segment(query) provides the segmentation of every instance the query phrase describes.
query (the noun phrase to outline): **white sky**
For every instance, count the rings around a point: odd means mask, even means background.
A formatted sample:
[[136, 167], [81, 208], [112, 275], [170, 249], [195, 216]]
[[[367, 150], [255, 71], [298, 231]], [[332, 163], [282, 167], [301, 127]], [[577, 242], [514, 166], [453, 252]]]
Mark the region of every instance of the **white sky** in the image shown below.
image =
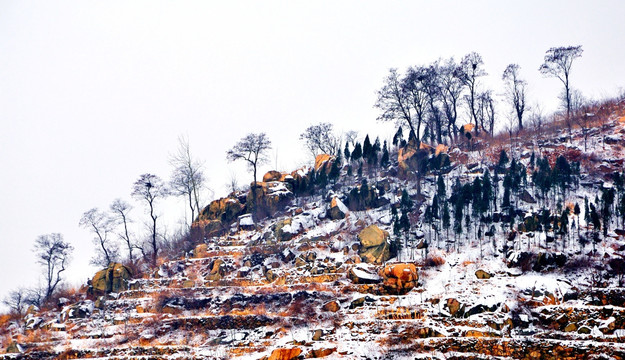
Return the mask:
[[[132, 182], [145, 171], [169, 178], [168, 155], [175, 150], [178, 135], [188, 135], [194, 155], [206, 161], [207, 172], [217, 196], [225, 195], [224, 185], [232, 172], [240, 172], [245, 168], [225, 162], [225, 151], [248, 132], [265, 131], [273, 142], [279, 170], [291, 170], [310, 160], [297, 136], [309, 125], [321, 122], [333, 122], [336, 128], [386, 136], [393, 131], [390, 124], [376, 124], [375, 94], [389, 68], [428, 63], [440, 57], [461, 57], [472, 50], [481, 53], [490, 76], [483, 80], [501, 94], [501, 74], [508, 63], [517, 62], [529, 84], [530, 98], [548, 111], [554, 110], [560, 85], [555, 79], [543, 79], [538, 72], [545, 50], [552, 46], [583, 45], [585, 54], [573, 64], [572, 85], [589, 97], [598, 98], [616, 94], [625, 77], [624, 65], [625, 1], [378, 1], [224, 1], [220, 2], [98, 1], [0, 1], [0, 298], [15, 287], [36, 285], [40, 272], [31, 249], [37, 235], [60, 231], [77, 249], [67, 276], [75, 285], [86, 281], [95, 270], [87, 265], [92, 253], [91, 234], [77, 227], [81, 214], [92, 207], [106, 208], [117, 196], [129, 200]], [[171, 202], [162, 212], [170, 225], [185, 215], [179, 204]], [[146, 218], [140, 203], [131, 212], [138, 224]], [[274, 151], [272, 165], [263, 167], [259, 174], [276, 166]], [[247, 173], [241, 182], [252, 180]]]

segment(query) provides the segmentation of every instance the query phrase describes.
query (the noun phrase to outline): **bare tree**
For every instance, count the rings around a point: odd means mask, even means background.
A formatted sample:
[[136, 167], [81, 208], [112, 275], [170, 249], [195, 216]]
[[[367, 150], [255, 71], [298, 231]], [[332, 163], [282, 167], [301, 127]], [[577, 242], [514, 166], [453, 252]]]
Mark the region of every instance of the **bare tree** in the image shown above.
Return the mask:
[[471, 52], [463, 57], [460, 63], [463, 84], [467, 87], [469, 93], [465, 97], [466, 101], [468, 105], [471, 117], [475, 124], [475, 129], [476, 135], [479, 135], [479, 129], [481, 124], [478, 121], [478, 116], [479, 106], [478, 101], [479, 89], [478, 78], [487, 75], [487, 74], [483, 68], [484, 63], [481, 55], [476, 52]]
[[205, 185], [205, 177], [203, 171], [203, 164], [192, 157], [188, 140], [183, 137], [179, 137], [179, 144], [177, 152], [171, 156], [170, 162], [174, 168], [172, 176], [170, 181], [170, 185], [173, 195], [186, 197], [191, 211], [191, 224], [195, 219], [195, 214], [200, 212], [200, 194]]
[[16, 290], [12, 290], [3, 300], [2, 303], [8, 307], [12, 313], [23, 316], [27, 305], [27, 294], [25, 289], [21, 288], [17, 288]]
[[496, 119], [495, 102], [492, 96], [492, 90], [486, 90], [488, 91], [481, 92], [478, 96], [478, 117], [482, 124], [486, 124], [485, 129], [492, 137], [494, 135], [494, 131], [495, 123]]
[[319, 123], [321, 124], [309, 126], [300, 136], [300, 140], [304, 140], [307, 148], [314, 157], [319, 153], [323, 153], [333, 155], [337, 155], [341, 150], [341, 138], [333, 133], [333, 125], [329, 123]]
[[424, 88], [427, 95], [427, 101], [429, 113], [428, 122], [430, 129], [430, 134], [431, 142], [442, 143], [442, 113], [439, 106], [441, 90], [441, 84], [439, 79], [440, 67], [438, 62], [435, 62], [425, 68]]
[[525, 80], [520, 79], [519, 73], [520, 67], [518, 64], [509, 64], [504, 71], [502, 77], [506, 87], [506, 97], [512, 106], [517, 118], [519, 130], [523, 130], [523, 117], [526, 107], [526, 95], [525, 93], [527, 84]]
[[112, 218], [116, 224], [124, 226], [121, 232], [117, 235], [126, 243], [128, 250], [128, 258], [130, 262], [134, 262], [133, 251], [134, 246], [131, 241], [128, 229], [128, 224], [130, 221], [128, 214], [131, 211], [132, 207], [130, 204], [123, 200], [118, 198], [114, 200], [110, 206], [110, 210], [112, 213]]
[[226, 184], [227, 189], [232, 193], [235, 193], [240, 189], [239, 182], [238, 178], [236, 173], [231, 171], [230, 173], [228, 182]]
[[439, 88], [443, 111], [447, 120], [447, 129], [448, 135], [451, 139], [453, 132], [453, 138], [456, 139], [458, 132], [458, 127], [456, 126], [456, 122], [458, 115], [458, 107], [464, 87], [464, 83], [462, 81], [462, 74], [461, 69], [458, 64], [457, 65], [452, 57], [440, 67], [439, 72], [440, 86]]
[[582, 130], [582, 134], [584, 138], [584, 151], [587, 151], [587, 142], [590, 131], [592, 124], [595, 119], [595, 114], [591, 112], [592, 104], [587, 104], [589, 105], [582, 106], [580, 110], [581, 110], [579, 115], [575, 116], [575, 121]]
[[254, 180], [253, 183], [256, 187], [257, 169], [258, 165], [268, 161], [267, 155], [267, 151], [271, 149], [271, 142], [265, 133], [253, 134], [255, 133], [250, 133], [236, 143], [233, 148], [227, 151], [226, 157], [229, 162], [232, 162], [238, 160], [244, 160], [253, 171]]
[[66, 266], [69, 262], [73, 248], [69, 243], [64, 241], [61, 233], [52, 233], [39, 236], [35, 241], [34, 250], [37, 258], [37, 262], [44, 267], [45, 293], [44, 300], [48, 300], [54, 292], [57, 286], [62, 280], [61, 273], [66, 270]]
[[349, 143], [352, 147], [352, 149], [355, 145], [356, 141], [358, 137], [358, 132], [353, 130], [349, 130], [351, 131], [347, 131], [344, 135], [346, 143]]
[[540, 133], [541, 130], [547, 121], [545, 117], [544, 112], [540, 104], [535, 104], [530, 107], [531, 112], [528, 119], [531, 126]]
[[409, 98], [402, 80], [400, 80], [397, 69], [389, 69], [389, 75], [385, 78], [383, 87], [377, 92], [378, 98], [374, 106], [382, 111], [382, 114], [378, 116], [377, 121], [396, 121], [399, 128], [405, 123], [410, 129], [412, 133], [418, 135], [418, 129], [415, 129], [411, 112], [411, 106]]
[[151, 236], [152, 256], [152, 264], [156, 266], [158, 253], [157, 234], [157, 219], [158, 217], [155, 212], [155, 205], [158, 199], [165, 198], [168, 194], [168, 190], [161, 179], [157, 176], [152, 174], [147, 173], [141, 175], [138, 180], [134, 183], [131, 195], [145, 202], [148, 206], [150, 215], [152, 222]]
[[89, 230], [95, 234], [94, 242], [96, 243], [96, 254], [91, 261], [92, 264], [99, 266], [105, 267], [116, 260], [117, 254], [117, 250], [115, 246], [109, 238], [109, 233], [112, 232], [114, 224], [107, 214], [96, 208], [92, 208], [84, 213], [81, 218], [79, 224], [83, 228]]
[[417, 140], [417, 148], [419, 147], [421, 136], [421, 126], [425, 121], [428, 109], [428, 104], [429, 96], [428, 87], [430, 80], [429, 68], [422, 66], [417, 66], [408, 68], [406, 75], [402, 81], [403, 90], [406, 95], [408, 104], [410, 105], [416, 116], [416, 129], [411, 128], [411, 134], [413, 130], [416, 139], [411, 139], [409, 134], [409, 140]]
[[545, 76], [558, 78], [564, 84], [564, 100], [567, 118], [569, 118], [572, 109], [571, 106], [571, 91], [569, 78], [573, 60], [581, 56], [583, 52], [581, 44], [577, 46], [557, 47], [553, 47], [548, 50], [547, 51], [544, 58], [544, 63], [540, 66], [539, 71]]

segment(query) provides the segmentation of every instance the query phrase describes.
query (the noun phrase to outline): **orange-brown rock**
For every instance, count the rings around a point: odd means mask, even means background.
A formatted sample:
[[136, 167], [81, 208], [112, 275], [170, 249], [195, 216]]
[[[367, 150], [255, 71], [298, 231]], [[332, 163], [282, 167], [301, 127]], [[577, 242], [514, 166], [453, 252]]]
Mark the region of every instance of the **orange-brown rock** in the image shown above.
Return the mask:
[[269, 170], [263, 177], [263, 182], [280, 181], [283, 176], [284, 175], [280, 172], [273, 170]]
[[337, 301], [332, 301], [323, 305], [322, 309], [325, 311], [334, 312], [338, 312], [336, 311], [340, 310], [340, 306]]
[[320, 154], [316, 156], [315, 160], [315, 164], [314, 168], [317, 172], [321, 169], [322, 169], [327, 172], [328, 174], [330, 170], [333, 162], [336, 158], [335, 156], [327, 154]]
[[422, 159], [426, 159], [432, 150], [431, 146], [421, 142], [418, 149], [414, 143], [415, 142], [410, 142], [404, 147], [399, 149], [398, 154], [398, 160], [399, 168], [404, 171], [409, 170], [413, 170], [418, 168], [418, 161]]
[[489, 279], [493, 276], [492, 275], [485, 271], [481, 269], [480, 269], [475, 272], [475, 276], [479, 279]]
[[219, 220], [228, 224], [237, 219], [237, 217], [243, 213], [246, 207], [235, 197], [231, 195], [231, 196], [212, 201], [208, 206], [203, 209], [199, 219], [208, 220]]
[[204, 243], [196, 246], [193, 251], [193, 257], [196, 258], [204, 258], [208, 257], [208, 245]]
[[465, 306], [458, 301], [457, 299], [451, 298], [447, 300], [447, 307], [449, 311], [452, 316], [459, 317], [463, 315]]
[[294, 359], [300, 355], [301, 353], [301, 349], [297, 348], [279, 348], [281, 349], [277, 349], [273, 350], [268, 360], [290, 360]]
[[337, 349], [338, 348], [321, 348], [317, 349], [313, 349], [309, 354], [309, 358], [320, 358], [328, 356], [334, 353]]
[[435, 156], [437, 156], [442, 153], [447, 153], [449, 147], [443, 144], [438, 144], [435, 149]]
[[418, 276], [415, 265], [411, 263], [402, 263], [398, 264], [393, 264], [385, 266], [380, 275], [384, 278], [383, 287], [390, 294], [405, 294], [417, 286]]

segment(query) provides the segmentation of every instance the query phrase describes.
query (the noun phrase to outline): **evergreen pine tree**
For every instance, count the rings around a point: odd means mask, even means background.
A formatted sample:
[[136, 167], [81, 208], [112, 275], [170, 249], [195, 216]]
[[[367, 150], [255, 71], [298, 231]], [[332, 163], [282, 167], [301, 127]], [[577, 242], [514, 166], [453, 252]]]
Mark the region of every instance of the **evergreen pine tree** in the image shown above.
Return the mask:
[[502, 149], [500, 153], [498, 165], [498, 167], [503, 168], [508, 163], [509, 159], [506, 152]]
[[446, 199], [446, 188], [444, 180], [442, 176], [443, 175], [439, 175], [437, 179], [437, 193], [440, 199], [442, 199], [442, 201], [445, 201]]
[[369, 135], [367, 134], [364, 140], [362, 148], [362, 157], [364, 160], [368, 160], [370, 158], [372, 151], [372, 145], [369, 138]]
[[345, 144], [344, 153], [345, 161], [348, 162], [350, 161], [350, 157], [351, 153], [349, 149], [349, 144], [347, 141]]
[[358, 177], [362, 177], [363, 172], [363, 168], [362, 161], [359, 165], [357, 172]]
[[579, 217], [581, 210], [578, 203], [575, 203], [574, 209], [574, 213], [577, 219], [577, 223], [576, 223], [578, 235], [579, 238], [580, 234], [580, 228]]
[[382, 156], [380, 162], [380, 166], [383, 168], [387, 168], [390, 164], [390, 158], [386, 140], [384, 142]]
[[443, 201], [442, 220], [442, 225], [445, 230], [446, 230], [447, 238], [448, 240], [449, 236], [450, 218], [449, 206], [447, 201]]
[[360, 143], [357, 142], [354, 147], [354, 149], [351, 154], [351, 157], [352, 161], [357, 161], [361, 159], [363, 154], [362, 148]]
[[400, 202], [400, 206], [402, 210], [402, 212], [408, 212], [412, 211], [414, 204], [405, 188], [402, 192], [402, 196]]
[[490, 173], [487, 168], [483, 176], [482, 183], [482, 204], [484, 212], [488, 212], [490, 208], [490, 204], [493, 197], [493, 193], [491, 180]]
[[392, 141], [392, 145], [395, 146], [399, 146], [402, 144], [403, 138], [403, 134], [402, 127], [400, 126], [394, 136]]

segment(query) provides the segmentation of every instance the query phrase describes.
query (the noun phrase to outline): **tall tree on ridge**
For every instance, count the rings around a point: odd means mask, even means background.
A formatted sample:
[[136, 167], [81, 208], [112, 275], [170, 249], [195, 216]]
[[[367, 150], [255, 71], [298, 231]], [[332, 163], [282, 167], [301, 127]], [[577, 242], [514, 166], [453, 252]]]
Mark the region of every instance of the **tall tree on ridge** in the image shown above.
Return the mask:
[[571, 99], [570, 74], [573, 61], [574, 60], [582, 55], [583, 52], [581, 44], [577, 46], [553, 47], [546, 51], [544, 59], [544, 63], [540, 66], [539, 71], [545, 76], [558, 78], [564, 86], [564, 99], [565, 101], [567, 120], [570, 116], [572, 99]]
[[506, 96], [513, 108], [517, 118], [519, 130], [523, 130], [523, 117], [526, 105], [526, 95], [525, 93], [527, 82], [521, 79], [519, 73], [521, 67], [517, 64], [509, 64], [503, 72], [502, 79], [506, 86]]

